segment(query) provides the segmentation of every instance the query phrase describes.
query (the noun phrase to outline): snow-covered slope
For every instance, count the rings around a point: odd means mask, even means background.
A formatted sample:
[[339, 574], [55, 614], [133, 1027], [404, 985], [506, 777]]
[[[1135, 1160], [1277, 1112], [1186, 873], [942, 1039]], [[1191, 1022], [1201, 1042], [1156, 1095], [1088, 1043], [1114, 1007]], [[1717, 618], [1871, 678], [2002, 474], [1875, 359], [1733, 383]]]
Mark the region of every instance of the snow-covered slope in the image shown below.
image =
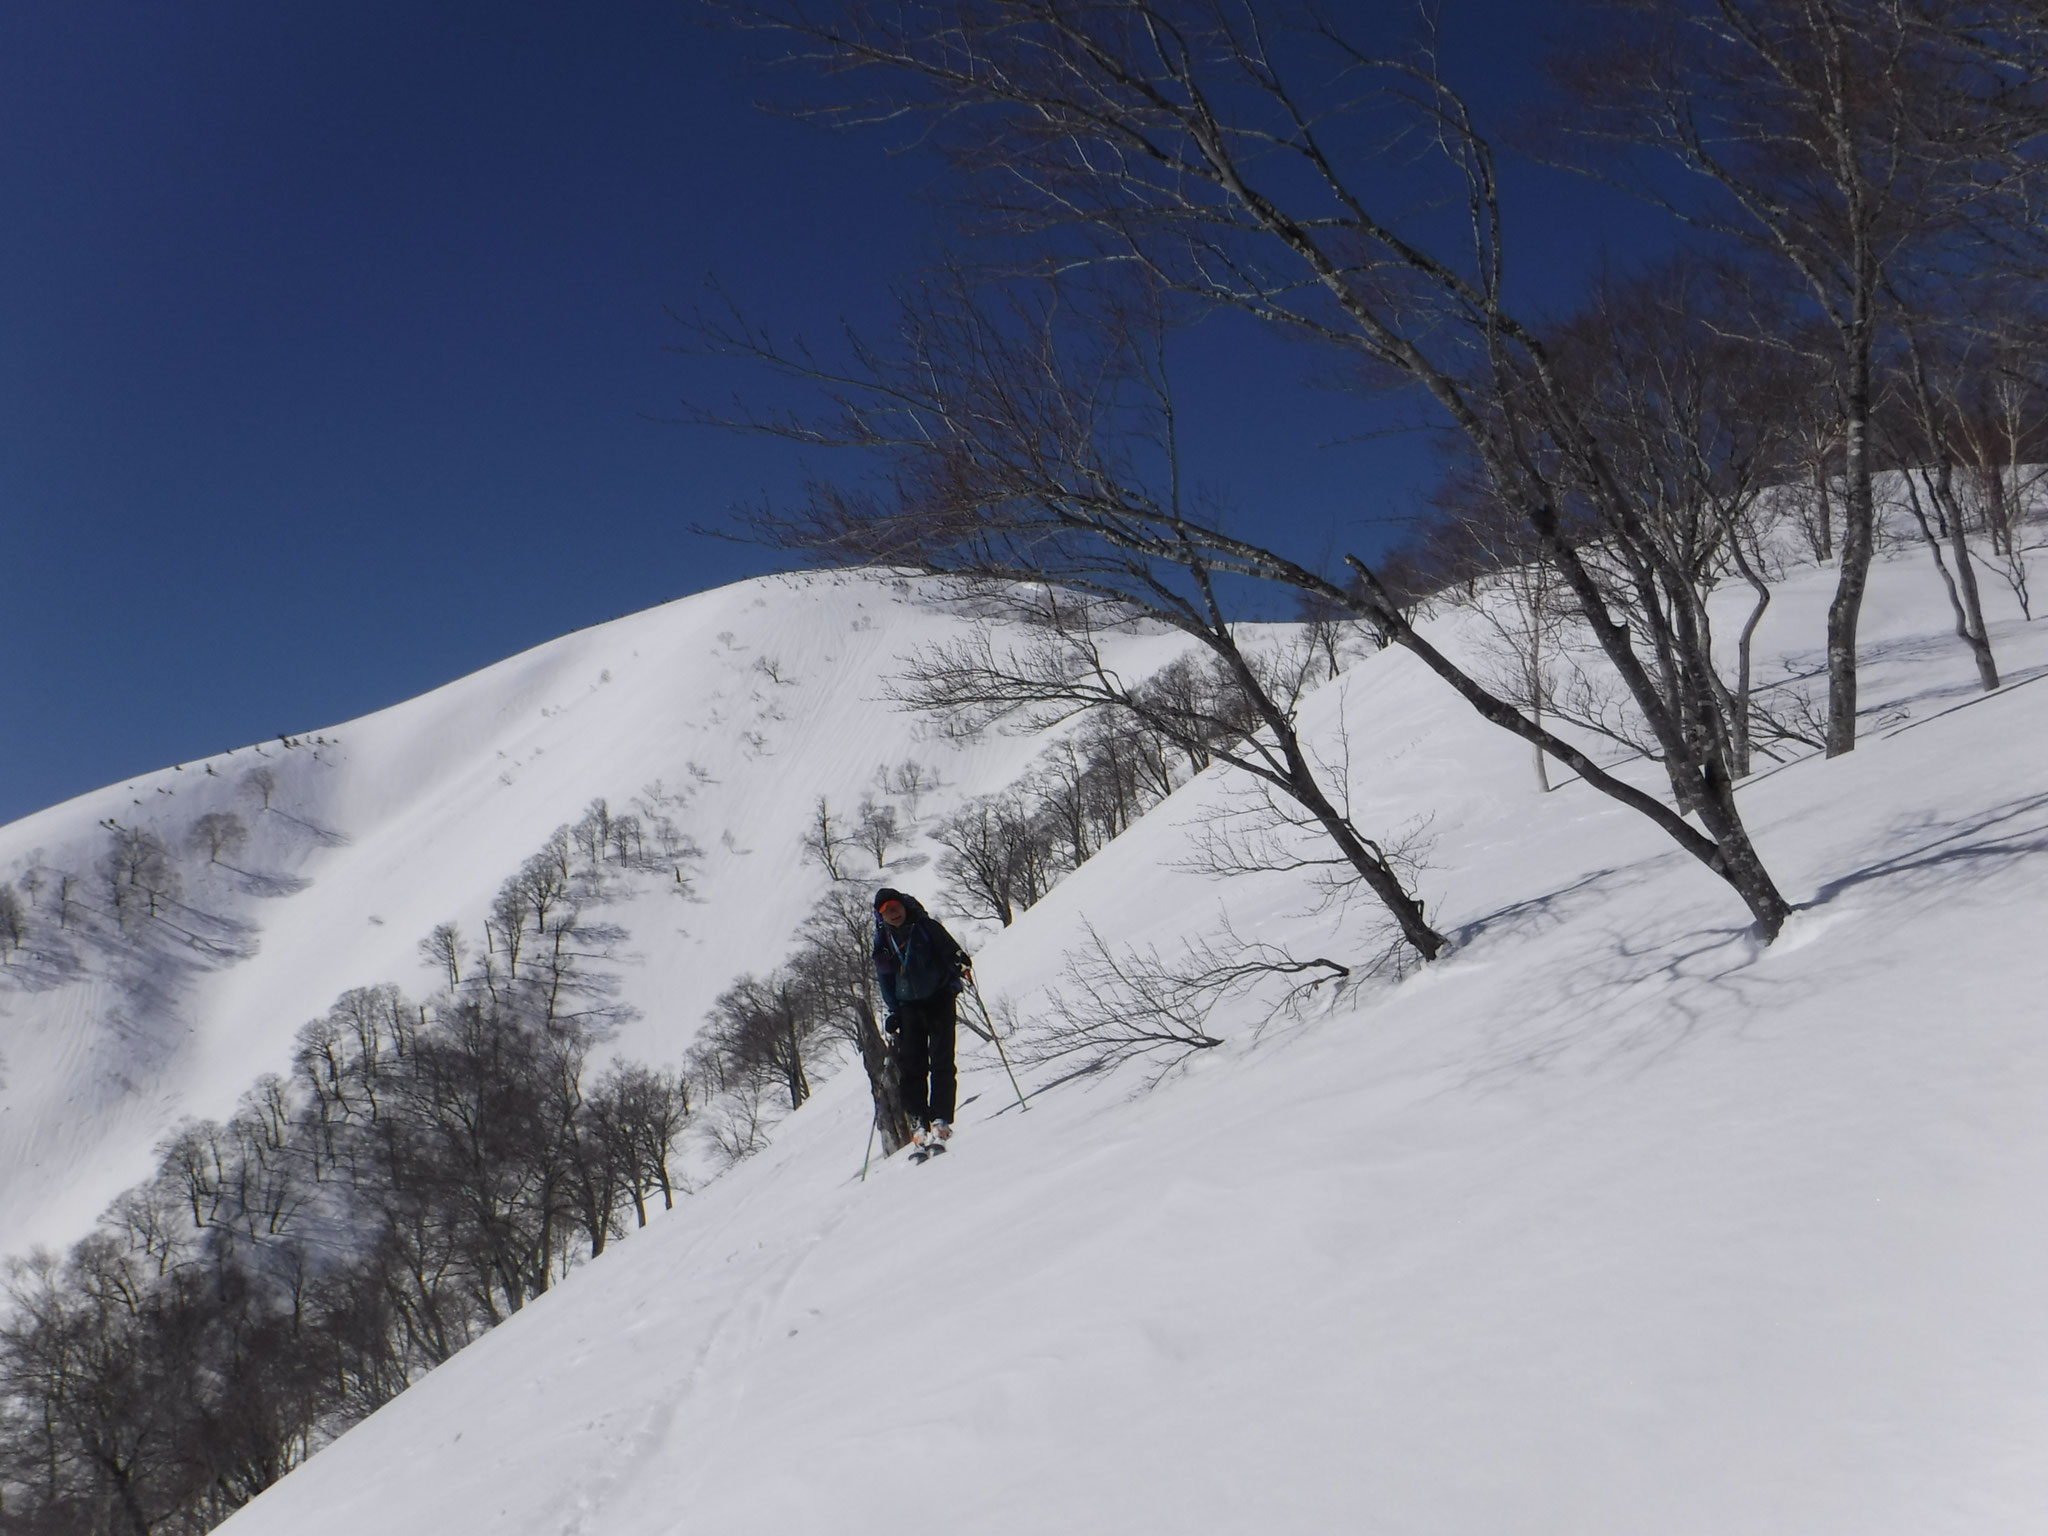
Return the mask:
[[[2048, 1338], [2035, 1304], [2048, 1268], [2044, 917], [2048, 919], [2048, 625], [1998, 624], [2007, 689], [1982, 698], [1918, 551], [1880, 568], [1866, 618], [1866, 741], [1853, 757], [1766, 771], [1745, 793], [1761, 847], [1803, 912], [1773, 949], [1758, 951], [1731, 896], [1638, 823], [1572, 784], [1540, 796], [1521, 748], [1475, 721], [1399, 654], [1375, 656], [1310, 702], [1326, 757], [1349, 762], [1357, 820], [1384, 832], [1430, 817], [1425, 893], [1459, 953], [1398, 987], [1369, 983], [1260, 1030], [1251, 1011], [1216, 1016], [1228, 1044], [1148, 1093], [1143, 1070], [1052, 1087], [1020, 1114], [993, 1059], [971, 1048], [960, 1147], [936, 1166], [857, 1177], [868, 1112], [857, 1073], [832, 1079], [761, 1154], [588, 1267], [295, 1473], [231, 1524], [240, 1533], [871, 1531], [930, 1521], [1006, 1530], [2033, 1531], [2048, 1523]], [[672, 1060], [735, 971], [772, 964], [824, 878], [797, 851], [816, 794], [850, 810], [884, 767], [915, 756], [940, 773], [926, 814], [1013, 779], [1040, 743], [935, 739], [880, 699], [895, 659], [957, 629], [913, 589], [866, 577], [732, 587], [573, 636], [351, 726], [168, 770], [0, 830], [0, 872], [92, 868], [110, 819], [176, 840], [204, 812], [236, 808], [255, 836], [219, 868], [188, 856], [180, 948], [141, 956], [78, 939], [63, 966], [16, 956], [0, 999], [0, 1245], [75, 1237], [181, 1113], [222, 1114], [258, 1072], [284, 1066], [294, 1029], [350, 985], [429, 981], [415, 945], [435, 922], [475, 923], [500, 880], [594, 796], [670, 816], [705, 856], [621, 893], [632, 1054]], [[982, 950], [983, 985], [1029, 1020], [1087, 930], [1142, 947], [1218, 926], [1352, 960], [1368, 945], [1366, 914], [1311, 913], [1290, 877], [1215, 881], [1184, 868], [1189, 832], [1235, 793], [1213, 776], [1183, 789]], [[1764, 651], [1813, 651], [1829, 578], [1808, 572], [1778, 593]], [[250, 771], [276, 776], [267, 811]]]
[[[1249, 1011], [1213, 1020], [1229, 1040], [1149, 1092], [1139, 1071], [1052, 1086], [1019, 1113], [992, 1058], [971, 1050], [958, 1150], [931, 1165], [858, 1175], [869, 1110], [857, 1073], [831, 1080], [763, 1152], [517, 1315], [233, 1518], [231, 1536], [444, 1536], [448, 1531], [643, 1536], [690, 1530], [775, 1531], [1594, 1533], [2035, 1532], [2048, 1527], [2048, 1115], [2048, 780], [2048, 625], [1997, 624], [2007, 688], [1979, 697], [1929, 571], [1909, 557], [1880, 568], [1868, 612], [1867, 737], [1855, 755], [1761, 772], [1744, 793], [1759, 845], [1802, 910], [1775, 947], [1759, 949], [1731, 895], [1633, 818], [1573, 784], [1539, 795], [1520, 747], [1472, 720], [1401, 654], [1378, 655], [1311, 701], [1318, 740], [1349, 764], [1358, 821], [1377, 829], [1433, 814], [1426, 895], [1462, 945], [1450, 959], [1395, 986], [1367, 984], [1260, 1030]], [[1228, 916], [1241, 933], [1328, 950], [1362, 940], [1362, 921], [1303, 912], [1299, 889], [1277, 875], [1219, 884], [1183, 866], [1188, 830], [1232, 793], [1213, 775], [1187, 786], [983, 949], [981, 981], [1031, 1017], [1087, 923], [1118, 944], [1164, 942]], [[1790, 582], [1771, 615], [1776, 649], [1815, 647], [1828, 573]], [[526, 707], [603, 699], [590, 657], [545, 666]], [[383, 916], [404, 935], [447, 913], [452, 891]], [[872, 706], [808, 728], [881, 729]], [[789, 848], [762, 844], [750, 869], [787, 869]], [[334, 813], [362, 850], [373, 818]], [[512, 793], [534, 761], [515, 744]]]
[[[222, 1117], [261, 1073], [288, 1071], [294, 1032], [346, 989], [392, 981], [423, 994], [434, 980], [417, 947], [436, 924], [455, 920], [476, 940], [490, 898], [551, 833], [603, 796], [615, 812], [667, 817], [702, 853], [675, 860], [690, 888], [661, 873], [622, 891], [605, 916], [629, 930], [622, 1000], [637, 1011], [615, 1048], [645, 1061], [677, 1062], [714, 996], [739, 973], [775, 965], [828, 877], [801, 857], [801, 837], [819, 795], [848, 817], [884, 770], [916, 758], [939, 782], [917, 808], [926, 817], [1015, 779], [1043, 743], [1029, 736], [993, 736], [969, 745], [935, 736], [884, 699], [898, 660], [962, 630], [962, 620], [909, 583], [859, 575], [768, 578], [698, 595], [551, 642], [407, 703], [305, 738], [242, 749], [110, 787], [0, 829], [0, 880], [42, 869], [38, 941], [0, 973], [0, 1255], [76, 1240], [115, 1194], [151, 1171], [151, 1147], [183, 1116]], [[184, 901], [133, 950], [104, 921], [51, 931], [54, 871], [78, 875], [80, 906], [105, 905], [93, 871], [109, 839], [105, 821], [149, 829], [178, 851], [201, 816], [228, 811], [252, 827], [251, 842], [210, 865], [204, 853], [183, 854]], [[1158, 664], [1176, 642], [1132, 640], [1132, 665]], [[914, 838], [889, 876], [914, 881], [925, 858]]]

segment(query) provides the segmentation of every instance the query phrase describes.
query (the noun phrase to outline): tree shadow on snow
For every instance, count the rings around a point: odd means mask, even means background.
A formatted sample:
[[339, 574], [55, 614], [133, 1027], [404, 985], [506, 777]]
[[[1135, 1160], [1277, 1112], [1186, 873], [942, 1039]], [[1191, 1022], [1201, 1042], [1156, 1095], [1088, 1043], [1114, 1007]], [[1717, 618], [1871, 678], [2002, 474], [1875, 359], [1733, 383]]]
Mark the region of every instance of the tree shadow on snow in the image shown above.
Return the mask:
[[1912, 846], [1819, 886], [1815, 898], [1801, 910], [1821, 909], [1854, 889], [1880, 883], [1897, 883], [1901, 892], [1915, 895], [1978, 882], [2032, 856], [2048, 853], [2048, 791], [2005, 802], [1948, 824], [1925, 820], [1896, 829], [1893, 841], [1911, 841]]
[[1960, 697], [1960, 701], [1882, 732], [1883, 739], [1891, 739], [1965, 709], [2004, 699], [2020, 688], [2048, 677], [2048, 667], [2041, 667], [2017, 674], [2008, 674], [1998, 690], [1986, 693], [1974, 682], [1959, 683], [1940, 689], [1931, 689], [1905, 700], [1905, 704], [1917, 703], [1926, 699]]
[[1757, 1014], [1795, 1004], [1807, 982], [1756, 967], [1764, 952], [1749, 927], [1608, 926], [1592, 944], [1582, 939], [1531, 972], [1519, 995], [1549, 1000], [1540, 1014], [1514, 1013], [1495, 1020], [1486, 1031], [1485, 1043], [1463, 1074], [1461, 1087], [1497, 1088], [1572, 1064], [1579, 1070], [1620, 1068], [1634, 1076], [1661, 1064], [1712, 1030], [1738, 1029]]
[[37, 993], [58, 989], [85, 978], [89, 972], [86, 962], [68, 933], [60, 930], [56, 933], [42, 932], [35, 935], [32, 946], [10, 954], [0, 966], [0, 982], [28, 993]]
[[[1827, 984], [1802, 968], [1761, 965], [1774, 951], [1760, 944], [1747, 926], [1700, 926], [1680, 913], [1665, 919], [1646, 911], [1629, 920], [1605, 919], [1594, 932], [1559, 933], [1570, 917], [1597, 903], [1613, 914], [1615, 897], [1643, 870], [1598, 871], [1556, 891], [1499, 909], [1459, 930], [1460, 947], [1480, 937], [1541, 938], [1554, 952], [1519, 959], [1518, 998], [1541, 1001], [1540, 1011], [1507, 1010], [1484, 1026], [1481, 1044], [1461, 1075], [1460, 1087], [1499, 1088], [1537, 1074], [1565, 1069], [1647, 1071], [1711, 1032], [1740, 1034], [1750, 1021], [1795, 1008]], [[2048, 791], [2017, 798], [1950, 822], [1922, 820], [1895, 829], [1897, 851], [1826, 883], [1800, 911], [1818, 910], [1860, 888], [1879, 888], [1914, 907], [1986, 881], [2048, 851]]]
[[336, 830], [325, 827], [272, 805], [266, 809], [266, 813], [290, 824], [297, 828], [313, 843], [321, 847], [332, 848], [349, 846], [351, 841], [347, 836]]
[[235, 877], [236, 888], [243, 894], [261, 898], [278, 898], [294, 895], [313, 884], [309, 877], [244, 870], [221, 861], [217, 867], [227, 871]]
[[1463, 950], [1482, 938], [1529, 937], [1557, 928], [1570, 919], [1579, 909], [1608, 898], [1618, 889], [1641, 880], [1643, 871], [1610, 867], [1588, 873], [1569, 884], [1542, 894], [1510, 903], [1458, 926], [1451, 935], [1456, 949]]

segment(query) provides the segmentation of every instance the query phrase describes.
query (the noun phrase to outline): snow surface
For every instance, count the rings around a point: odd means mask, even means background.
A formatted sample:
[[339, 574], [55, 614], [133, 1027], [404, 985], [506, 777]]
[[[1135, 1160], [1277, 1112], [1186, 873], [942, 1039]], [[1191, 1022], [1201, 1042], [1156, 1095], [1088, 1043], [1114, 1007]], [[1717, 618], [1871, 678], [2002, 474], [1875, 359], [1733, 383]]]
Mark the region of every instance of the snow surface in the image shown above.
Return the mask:
[[[1763, 771], [1743, 791], [1759, 846], [1801, 913], [1767, 950], [1727, 890], [1638, 819], [1573, 783], [1539, 795], [1522, 745], [1482, 724], [1400, 652], [1375, 655], [1311, 698], [1306, 721], [1329, 756], [1349, 762], [1355, 817], [1371, 831], [1432, 817], [1424, 892], [1457, 952], [1398, 985], [1369, 982], [1262, 1028], [1250, 1008], [1212, 1020], [1228, 1042], [1148, 1090], [1142, 1069], [1050, 1086], [1021, 1114], [993, 1057], [968, 1037], [958, 1149], [923, 1169], [894, 1160], [858, 1177], [869, 1112], [858, 1071], [841, 1071], [757, 1155], [567, 1279], [231, 1519], [229, 1536], [660, 1536], [689, 1530], [772, 1531], [1592, 1533], [2033, 1532], [2048, 1528], [2048, 945], [2048, 624], [2022, 625], [1989, 590], [2006, 689], [1981, 697], [1923, 554], [1882, 564], [1866, 610], [1865, 739], [1853, 756]], [[406, 965], [419, 932], [480, 902], [557, 820], [733, 728], [686, 724], [717, 631], [816, 660], [867, 651], [866, 677], [918, 627], [952, 622], [897, 591], [862, 640], [842, 605], [879, 600], [859, 585], [732, 588], [563, 641], [339, 734], [362, 783], [321, 806], [352, 842], [308, 854], [306, 901], [359, 930], [365, 901], [386, 926], [342, 943], [265, 924], [261, 953], [207, 983], [288, 1002], [231, 1014], [166, 1077], [189, 1107], [233, 1093], [332, 992]], [[1313, 913], [1284, 876], [1217, 882], [1184, 866], [1190, 827], [1237, 792], [1213, 773], [1182, 789], [981, 950], [981, 984], [1030, 1020], [1088, 923], [1117, 944], [1162, 944], [1228, 916], [1240, 933], [1352, 959], [1370, 944], [1366, 914]], [[678, 1035], [724, 979], [703, 955], [752, 955], [809, 903], [792, 841], [807, 799], [922, 743], [843, 674], [776, 725], [781, 764], [867, 758], [842, 781], [787, 783], [772, 764], [691, 827], [712, 853], [668, 953], [651, 941], [635, 998]], [[1805, 572], [1779, 592], [1764, 644], [1814, 660], [1832, 573]], [[1000, 737], [943, 762], [949, 780], [994, 787], [1037, 747]], [[438, 835], [475, 860], [486, 838], [496, 828], [489, 869], [428, 878], [412, 847]], [[716, 837], [749, 807], [779, 830], [718, 862]], [[718, 702], [758, 709], [737, 661]], [[251, 980], [288, 947], [301, 974]], [[0, 855], [55, 836], [8, 828]]]

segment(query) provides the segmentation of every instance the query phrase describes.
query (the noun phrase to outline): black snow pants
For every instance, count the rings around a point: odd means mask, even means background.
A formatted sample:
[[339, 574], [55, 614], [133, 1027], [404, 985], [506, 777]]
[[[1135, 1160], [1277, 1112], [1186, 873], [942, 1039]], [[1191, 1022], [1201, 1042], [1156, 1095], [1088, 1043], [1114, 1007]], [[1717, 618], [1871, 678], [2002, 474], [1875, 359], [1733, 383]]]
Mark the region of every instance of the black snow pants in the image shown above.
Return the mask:
[[898, 1064], [902, 1105], [912, 1124], [928, 1125], [937, 1120], [952, 1121], [956, 1107], [957, 1083], [955, 1059], [956, 995], [946, 991], [937, 996], [901, 1005], [895, 1016], [894, 1047]]

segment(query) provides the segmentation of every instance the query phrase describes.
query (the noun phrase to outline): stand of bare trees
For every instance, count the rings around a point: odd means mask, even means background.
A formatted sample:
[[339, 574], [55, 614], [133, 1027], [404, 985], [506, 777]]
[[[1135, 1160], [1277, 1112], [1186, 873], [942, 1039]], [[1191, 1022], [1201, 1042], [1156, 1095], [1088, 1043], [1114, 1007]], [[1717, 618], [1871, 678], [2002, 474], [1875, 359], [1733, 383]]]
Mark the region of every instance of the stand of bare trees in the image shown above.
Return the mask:
[[[1760, 699], [1753, 666], [1753, 640], [1769, 606], [1783, 542], [1775, 529], [1787, 512], [1781, 488], [1797, 472], [1816, 425], [1798, 358], [1741, 336], [1742, 295], [1727, 273], [1680, 259], [1632, 279], [1601, 281], [1590, 303], [1551, 334], [1555, 367], [1587, 402], [1585, 421], [1604, 443], [1608, 463], [1639, 510], [1639, 541], [1655, 547], [1654, 581], [1641, 582], [1627, 544], [1592, 530], [1579, 552], [1610, 610], [1654, 642], [1651, 677], [1673, 711], [1731, 781], [1743, 779], [1774, 740], [1824, 746], [1823, 732], [1808, 730], [1801, 708], [1773, 711]], [[1543, 561], [1525, 522], [1497, 504], [1484, 477], [1467, 462], [1456, 466], [1438, 497], [1438, 516], [1407, 576], [1469, 608], [1500, 655], [1492, 690], [1540, 724], [1545, 714], [1668, 765], [1655, 732], [1603, 656], [1551, 563]], [[1734, 583], [1748, 592], [1732, 647], [1715, 632], [1715, 594]], [[1680, 807], [1693, 808], [1691, 778], [1683, 773], [1672, 780]]]
[[[1843, 518], [1838, 587], [1828, 620], [1829, 703], [1825, 745], [1830, 756], [1853, 749], [1856, 732], [1856, 632], [1875, 542], [1874, 478], [1881, 353], [1889, 321], [1909, 313], [1932, 285], [1984, 274], [1987, 231], [2026, 231], [2033, 223], [2048, 39], [2038, 7], [1937, 0], [1611, 0], [1586, 7], [1585, 39], [1558, 60], [1558, 73], [1574, 106], [1562, 126], [1586, 144], [1621, 146], [1620, 155], [1591, 157], [1588, 167], [1626, 183], [1700, 230], [1742, 249], [1779, 298], [1797, 303], [1834, 339], [1828, 379], [1839, 411]], [[1644, 147], [1693, 176], [1689, 188], [1628, 174]]]
[[[449, 980], [445, 993], [417, 1005], [389, 986], [353, 990], [300, 1032], [293, 1076], [260, 1080], [226, 1123], [188, 1123], [163, 1145], [157, 1176], [123, 1196], [69, 1256], [40, 1255], [14, 1266], [0, 1338], [0, 1525], [39, 1536], [202, 1531], [218, 1523], [330, 1439], [525, 1303], [678, 1193], [672, 1153], [693, 1112], [683, 1076], [620, 1062], [592, 1078], [589, 1048], [619, 1015], [608, 959], [620, 932], [587, 916], [622, 848], [597, 814], [563, 831], [506, 883], [491, 911], [487, 952], [475, 955], [448, 924], [422, 946]], [[106, 877], [122, 888], [146, 889], [150, 844], [117, 837]]]
[[[991, 219], [1065, 264], [1102, 274], [1105, 339], [1089, 355], [1119, 359], [1118, 368], [1066, 368], [1050, 334], [1080, 309], [1068, 284], [1046, 281], [1043, 298], [989, 297], [956, 274], [912, 299], [895, 354], [863, 349], [837, 377], [735, 325], [711, 340], [825, 382], [840, 412], [835, 424], [767, 423], [812, 441], [859, 443], [894, 455], [895, 481], [878, 496], [826, 492], [788, 533], [814, 547], [1009, 580], [1051, 579], [1117, 601], [1159, 603], [1162, 591], [1195, 590], [1194, 623], [1219, 640], [1228, 628], [1216, 581], [1249, 576], [1343, 604], [1418, 657], [1481, 712], [1655, 823], [1733, 888], [1768, 937], [1790, 911], [1752, 844], [1736, 803], [1712, 657], [1685, 596], [1693, 580], [1601, 428], [1602, 400], [1505, 298], [1506, 237], [1492, 147], [1427, 50], [1378, 53], [1316, 18], [1273, 17], [1243, 3], [964, 1], [903, 7], [851, 4], [772, 17], [836, 69], [882, 76], [882, 90], [849, 113], [921, 111]], [[1159, 375], [1148, 335], [1127, 322], [1147, 291], [1199, 308], [1229, 308], [1334, 350], [1357, 372], [1420, 389], [1459, 436], [1494, 501], [1520, 523], [1634, 708], [1671, 781], [1680, 812], [1617, 776], [1472, 677], [1416, 630], [1395, 595], [1363, 560], [1349, 558], [1355, 581], [1337, 582], [1188, 508], [1174, 491], [1145, 496], [1123, 459], [1101, 455], [1103, 401], [1122, 381]], [[1406, 220], [1376, 172], [1371, 145], [1400, 136], [1426, 147], [1431, 163], [1408, 168], [1461, 210], [1458, 221]], [[1155, 440], [1170, 433], [1170, 401], [1156, 409]]]
[[[1173, 714], [1173, 732], [1155, 730], [1137, 712], [1062, 698], [1047, 704], [1057, 717], [1075, 706], [1087, 709], [1073, 731], [1043, 755], [1038, 768], [1001, 792], [972, 799], [932, 829], [931, 835], [946, 849], [937, 866], [961, 912], [1008, 926], [1058, 882], [1189, 778], [1212, 764], [1217, 743], [1197, 730], [1201, 716], [1226, 723], [1231, 739], [1256, 731], [1254, 719], [1228, 713], [1215, 688], [1213, 674], [1192, 656], [1173, 661], [1134, 688], [1149, 711]], [[972, 729], [984, 708], [954, 715], [961, 729]]]
[[227, 1124], [190, 1124], [166, 1145], [157, 1179], [121, 1199], [95, 1233], [63, 1260], [46, 1255], [15, 1267], [0, 1343], [0, 1494], [9, 1529], [53, 1533], [200, 1531], [218, 1523], [330, 1438], [547, 1288], [580, 1253], [595, 1257], [629, 1220], [643, 1225], [653, 1196], [674, 1203], [670, 1152], [690, 1110], [680, 1078], [622, 1064], [591, 1083], [584, 1072], [589, 1036], [476, 994], [420, 1008], [379, 987], [349, 994], [303, 1032], [296, 1076], [259, 1084]]

